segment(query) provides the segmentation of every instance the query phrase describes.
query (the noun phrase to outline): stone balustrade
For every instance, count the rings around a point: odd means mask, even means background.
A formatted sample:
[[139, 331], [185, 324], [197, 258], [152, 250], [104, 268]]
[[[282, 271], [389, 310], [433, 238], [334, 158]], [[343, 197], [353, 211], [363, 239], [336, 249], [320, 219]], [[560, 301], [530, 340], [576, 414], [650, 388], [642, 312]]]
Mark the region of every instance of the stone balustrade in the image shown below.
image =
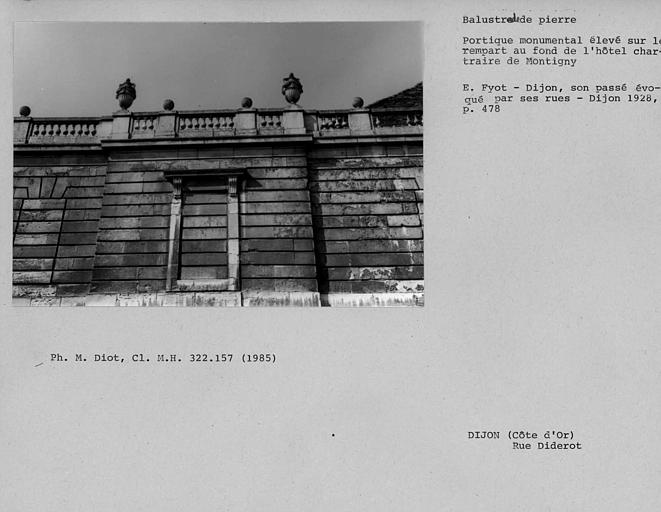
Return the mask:
[[372, 114], [374, 128], [403, 127], [410, 127], [423, 126], [423, 116], [422, 111], [419, 111], [407, 109], [385, 109], [381, 110], [375, 110]]
[[422, 134], [423, 116], [421, 109], [373, 109], [362, 108], [316, 111], [290, 107], [282, 109], [265, 109], [243, 108], [235, 110], [224, 110], [137, 112], [120, 111], [108, 117], [54, 118], [35, 118], [24, 116], [14, 118], [14, 144], [18, 146], [43, 145], [98, 145], [106, 139], [119, 140], [200, 139], [234, 137], [304, 135], [327, 138], [353, 136], [376, 136]]
[[234, 123], [235, 111], [217, 111], [209, 112], [203, 111], [201, 112], [194, 112], [178, 113], [177, 118], [178, 135], [181, 137], [211, 137], [221, 135], [233, 135], [235, 125]]
[[21, 117], [15, 119], [14, 128], [14, 142], [20, 144], [96, 144], [105, 131], [101, 128], [104, 118], [37, 118]]

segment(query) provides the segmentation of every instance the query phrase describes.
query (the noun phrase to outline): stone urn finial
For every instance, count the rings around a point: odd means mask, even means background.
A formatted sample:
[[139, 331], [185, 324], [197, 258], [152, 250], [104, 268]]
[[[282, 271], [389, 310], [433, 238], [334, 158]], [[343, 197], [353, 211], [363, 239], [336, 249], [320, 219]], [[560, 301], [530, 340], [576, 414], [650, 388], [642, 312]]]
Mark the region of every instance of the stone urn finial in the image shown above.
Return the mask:
[[352, 104], [353, 108], [359, 109], [363, 107], [364, 106], [364, 102], [363, 98], [359, 97], [354, 97], [352, 101]]
[[174, 108], [175, 104], [173, 100], [171, 99], [165, 99], [163, 103], [163, 109], [166, 111], [172, 111]]
[[127, 78], [126, 81], [120, 84], [116, 92], [116, 97], [119, 101], [119, 105], [121, 109], [125, 111], [131, 106], [137, 95], [136, 90], [135, 84], [131, 82], [130, 78]]
[[283, 79], [284, 83], [282, 86], [282, 93], [289, 104], [296, 105], [303, 91], [302, 85], [299, 79], [295, 77], [293, 73], [290, 73], [290, 75]]
[[29, 117], [31, 112], [31, 110], [29, 106], [23, 105], [25, 106], [21, 106], [19, 112], [20, 116], [25, 117]]

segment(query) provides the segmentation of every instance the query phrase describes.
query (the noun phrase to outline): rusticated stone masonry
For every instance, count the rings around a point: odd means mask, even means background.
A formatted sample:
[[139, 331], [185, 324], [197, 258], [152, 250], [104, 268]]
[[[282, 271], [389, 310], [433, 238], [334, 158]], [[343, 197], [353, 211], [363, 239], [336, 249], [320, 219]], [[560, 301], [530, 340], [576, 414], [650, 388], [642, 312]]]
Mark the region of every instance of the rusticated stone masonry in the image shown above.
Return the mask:
[[365, 110], [361, 98], [354, 98], [353, 109], [341, 111], [305, 111], [296, 104], [303, 90], [297, 78], [289, 75], [282, 90], [290, 106], [279, 109], [254, 109], [250, 98], [244, 98], [240, 110], [177, 112], [173, 100], [165, 100], [162, 112], [134, 113], [125, 110], [135, 98], [135, 84], [126, 81], [117, 92], [122, 108], [111, 117], [35, 119], [26, 108], [15, 121], [14, 212], [14, 302], [19, 305], [149, 305], [288, 306], [422, 305], [424, 295], [422, 109]]

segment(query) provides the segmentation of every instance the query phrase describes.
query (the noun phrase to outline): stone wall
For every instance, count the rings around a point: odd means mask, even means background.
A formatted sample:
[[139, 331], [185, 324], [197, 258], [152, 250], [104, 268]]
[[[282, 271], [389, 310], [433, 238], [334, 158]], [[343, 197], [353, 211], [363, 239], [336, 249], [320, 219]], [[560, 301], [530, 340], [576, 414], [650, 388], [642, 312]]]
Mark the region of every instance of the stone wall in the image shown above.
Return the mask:
[[423, 257], [422, 144], [354, 144], [317, 149], [310, 155], [310, 186], [322, 301], [331, 305], [351, 305], [363, 302], [378, 302], [380, 298], [389, 301], [421, 302], [423, 289]]
[[387, 110], [371, 111], [357, 107], [348, 111], [304, 111], [298, 107], [258, 110], [247, 107], [234, 111], [131, 113], [124, 110], [106, 118], [32, 119], [27, 108], [15, 121], [14, 218], [14, 295], [17, 304], [219, 305], [236, 306], [291, 305], [313, 306], [422, 305], [423, 299], [422, 110]]
[[[239, 168], [245, 170], [240, 186], [240, 259], [241, 289], [256, 302], [260, 292], [317, 292], [317, 286], [305, 147], [228, 147], [211, 150], [179, 150], [172, 154], [167, 150], [113, 153], [109, 161], [91, 291], [97, 293], [146, 293], [165, 290], [172, 186], [164, 177], [164, 171], [206, 169]], [[188, 244], [189, 252], [207, 253], [204, 243], [204, 226], [199, 226], [183, 234], [182, 244]], [[224, 225], [215, 229], [226, 237]], [[200, 220], [208, 219], [206, 215], [199, 215]]]
[[13, 269], [14, 295], [22, 295], [27, 289], [37, 289], [39, 297], [81, 295], [88, 294], [97, 242], [97, 236], [106, 172], [105, 156], [100, 155], [68, 154], [63, 156], [16, 156], [14, 169], [13, 240]]

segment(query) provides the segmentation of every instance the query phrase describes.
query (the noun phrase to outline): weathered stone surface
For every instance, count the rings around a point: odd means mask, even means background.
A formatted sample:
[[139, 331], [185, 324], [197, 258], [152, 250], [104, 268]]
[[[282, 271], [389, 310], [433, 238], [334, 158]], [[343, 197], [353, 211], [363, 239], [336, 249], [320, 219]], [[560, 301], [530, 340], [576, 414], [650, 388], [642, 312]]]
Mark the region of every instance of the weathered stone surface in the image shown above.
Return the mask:
[[86, 296], [75, 296], [69, 297], [63, 296], [61, 299], [60, 306], [65, 307], [82, 307], [86, 305]]
[[361, 169], [372, 168], [376, 167], [380, 168], [397, 167], [395, 168], [408, 167], [423, 167], [423, 157], [408, 156], [400, 157], [372, 156], [366, 155], [359, 156], [357, 153], [354, 158], [320, 158], [312, 157], [310, 160], [312, 167], [316, 169], [340, 169], [344, 168]]
[[61, 305], [61, 297], [44, 297], [42, 298], [35, 298], [31, 299], [30, 306], [44, 306], [48, 307], [59, 306]]
[[377, 240], [355, 241], [318, 241], [317, 243], [324, 252], [328, 253], [362, 253], [385, 252], [419, 252], [423, 250], [423, 240], [404, 240]]
[[198, 253], [221, 252], [227, 252], [227, 240], [183, 240], [181, 243], [181, 249], [182, 253]]
[[102, 198], [88, 198], [84, 199], [69, 199], [66, 203], [67, 209], [96, 209], [101, 208], [102, 204]]
[[284, 179], [264, 178], [259, 180], [251, 179], [247, 179], [243, 188], [247, 191], [251, 191], [256, 189], [261, 190], [300, 190], [307, 189], [308, 183], [307, 179]]
[[366, 267], [346, 267], [328, 268], [327, 273], [329, 280], [358, 280], [362, 281], [371, 280], [423, 279], [423, 268], [420, 264], [419, 266], [384, 266], [378, 267], [374, 266]]
[[95, 267], [93, 273], [94, 280], [138, 280], [139, 267]]
[[14, 239], [14, 246], [29, 245], [37, 245], [41, 246], [46, 245], [55, 245], [58, 243], [59, 233], [50, 233], [48, 234], [17, 234]]
[[316, 215], [327, 215], [331, 216], [336, 215], [379, 215], [398, 214], [417, 213], [417, 207], [415, 202], [405, 202], [403, 203], [389, 203], [351, 204], [317, 204], [313, 205], [313, 213]]
[[165, 289], [164, 280], [113, 280], [105, 281], [96, 280], [92, 281], [90, 290], [94, 293], [150, 293]]
[[372, 280], [363, 281], [357, 280], [353, 280], [351, 281], [326, 281], [321, 288], [320, 292], [333, 293], [386, 293], [387, 291], [386, 281]]
[[139, 253], [167, 253], [167, 242], [155, 241], [122, 241], [106, 242], [100, 241], [96, 246], [96, 254]]
[[374, 240], [411, 239], [417, 239], [422, 238], [422, 229], [414, 227], [398, 227], [396, 228], [385, 228], [345, 229], [341, 228], [335, 229], [326, 229], [318, 236], [323, 236], [325, 240]]
[[105, 254], [96, 254], [94, 261], [94, 265], [99, 268], [104, 267], [138, 266], [152, 266], [167, 265], [167, 254], [163, 253], [149, 253], [147, 254], [115, 254], [111, 255]]
[[315, 292], [264, 292], [266, 291], [254, 292], [247, 291], [243, 293], [243, 305], [249, 307], [271, 307], [275, 306], [286, 307], [319, 307], [321, 304], [319, 293]]
[[[181, 240], [216, 239], [227, 239], [227, 228], [182, 228]], [[164, 238], [167, 238], [167, 233], [164, 233]]]
[[313, 253], [309, 252], [252, 252], [245, 252], [241, 254], [241, 263], [251, 265], [259, 264], [276, 265], [314, 265], [315, 261], [315, 257]]
[[390, 265], [403, 266], [422, 265], [424, 257], [422, 252], [410, 252], [381, 253], [355, 253], [333, 254], [327, 254], [320, 256], [320, 263], [324, 266], [328, 267], [377, 266], [385, 266]]
[[248, 178], [256, 180], [259, 179], [266, 179], [303, 178], [307, 178], [307, 169], [303, 168], [280, 168], [277, 167], [273, 168], [252, 168], [247, 171]]
[[133, 295], [123, 294], [118, 294], [115, 301], [115, 306], [140, 306], [142, 307], [155, 306], [159, 305], [156, 293], [148, 293], [144, 294], [137, 294]]
[[294, 265], [254, 265], [246, 264], [241, 267], [242, 277], [249, 278], [312, 278], [316, 277], [316, 266]]
[[275, 191], [249, 190], [251, 191], [246, 191], [244, 197], [246, 202], [293, 202], [302, 201], [309, 202], [309, 194], [307, 190], [293, 190]]
[[99, 232], [98, 239], [100, 241], [117, 241], [142, 240], [146, 241], [151, 240], [168, 240], [168, 233], [166, 229], [157, 229], [144, 228], [135, 230], [127, 229], [106, 229]]
[[388, 216], [387, 219], [388, 226], [393, 227], [409, 226], [413, 227], [422, 225], [420, 217], [416, 215], [405, 215], [401, 216]]
[[92, 257], [84, 258], [61, 258], [61, 257], [56, 260], [55, 265], [55, 270], [91, 270], [93, 266], [94, 261]]
[[[32, 286], [53, 287], [53, 297], [67, 297], [66, 304], [147, 305], [248, 305], [320, 305], [319, 288], [324, 289], [326, 305], [381, 305], [420, 304], [423, 291], [422, 147], [420, 131], [410, 130], [392, 138], [351, 135], [347, 129], [343, 139], [324, 136], [324, 140], [292, 138], [274, 143], [272, 139], [254, 137], [237, 146], [224, 141], [160, 140], [148, 148], [141, 139], [131, 143], [115, 142], [86, 156], [53, 150], [17, 158], [14, 176], [15, 277]], [[166, 280], [229, 281], [233, 272], [240, 276], [241, 293], [214, 290], [203, 296], [194, 290], [165, 293]], [[210, 174], [232, 169], [243, 172], [236, 189], [224, 181], [186, 181], [186, 173]], [[177, 172], [185, 177], [181, 202], [174, 192]], [[176, 244], [177, 260], [172, 268], [168, 250]], [[187, 186], [198, 187], [193, 194]]]
[[240, 245], [241, 255], [251, 251], [295, 251], [294, 239], [261, 239], [245, 240], [246, 239], [240, 241]]
[[21, 212], [20, 219], [22, 222], [41, 221], [58, 221], [62, 219], [64, 212], [63, 210], [25, 210]]
[[384, 228], [388, 227], [388, 222], [386, 216], [374, 216], [365, 215], [361, 216], [324, 216], [315, 218], [315, 223], [320, 229], [331, 228], [354, 228], [358, 227], [371, 228]]
[[221, 227], [227, 227], [227, 220], [225, 216], [184, 216], [182, 219], [182, 228], [198, 228]]
[[102, 209], [102, 216], [111, 217], [130, 217], [156, 215], [170, 216], [170, 204], [142, 204], [140, 205], [118, 205], [116, 206], [104, 205]]
[[185, 204], [183, 207], [183, 216], [195, 216], [197, 215], [204, 216], [227, 215], [227, 205], [223, 204]]
[[53, 271], [52, 283], [89, 283], [92, 275], [92, 270], [86, 271], [73, 270], [71, 271]]
[[[83, 284], [57, 284], [57, 295], [64, 297], [78, 297], [86, 295], [89, 290], [89, 286], [88, 282]], [[85, 305], [83, 304], [79, 304], [74, 301], [70, 301], [73, 303], [70, 305]], [[63, 299], [62, 305], [67, 305]]]
[[243, 227], [241, 230], [241, 238], [245, 239], [262, 238], [312, 238], [313, 234], [312, 226], [264, 226], [262, 227]]
[[245, 226], [274, 226], [278, 225], [303, 226], [312, 224], [312, 217], [308, 214], [286, 214], [244, 215], [240, 216], [241, 224]]
[[65, 204], [65, 199], [27, 199], [22, 201], [22, 210], [60, 210], [64, 208]]
[[241, 212], [245, 214], [270, 214], [293, 213], [309, 213], [311, 210], [310, 202], [306, 200], [305, 202], [263, 203], [245, 203], [241, 204]]
[[105, 180], [105, 184], [124, 183], [128, 183], [135, 182], [139, 183], [146, 182], [160, 182], [164, 180], [163, 173], [160, 171], [139, 171], [123, 170], [119, 165], [114, 165], [112, 171], [107, 176]]
[[[103, 187], [80, 187], [66, 186], [66, 189], [62, 191], [63, 193], [63, 197], [70, 198], [97, 198], [103, 196]], [[55, 192], [55, 188], [52, 195], [60, 195]]]
[[318, 193], [315, 198], [315, 202], [324, 203], [371, 203], [394, 202], [412, 202], [416, 201], [415, 191], [384, 191], [378, 192], [366, 191], [348, 192], [326, 193]]
[[171, 194], [172, 190], [172, 185], [164, 179], [163, 181], [151, 182], [134, 182], [130, 183], [122, 182], [111, 182], [106, 184], [105, 189], [105, 194], [124, 194], [147, 193], [164, 193]]
[[228, 279], [228, 270], [227, 266], [181, 266], [180, 271], [180, 278], [184, 280], [201, 280], [224, 279]]
[[53, 222], [19, 222], [17, 228], [17, 232], [22, 233], [55, 233], [59, 232], [61, 223], [58, 221]]
[[186, 266], [192, 266], [199, 265], [210, 266], [227, 265], [227, 254], [222, 252], [213, 252], [211, 253], [185, 253], [181, 255], [180, 264]]
[[98, 220], [101, 214], [100, 209], [89, 209], [91, 210], [83, 209], [77, 209], [75, 210], [71, 209], [67, 209], [64, 214], [64, 220], [76, 220], [74, 221], [83, 220]]
[[386, 179], [370, 180], [366, 179], [364, 180], [338, 181], [319, 181], [310, 183], [310, 190], [313, 192], [342, 192], [365, 191], [384, 191], [407, 190], [418, 190], [417, 182], [413, 179]]
[[57, 287], [49, 285], [14, 285], [12, 288], [12, 295], [15, 297], [25, 297], [29, 298], [36, 297], [50, 297], [55, 296], [57, 291]]
[[97, 237], [96, 231], [91, 233], [61, 233], [59, 237], [59, 243], [63, 245], [83, 245], [92, 244], [96, 243]]
[[51, 282], [52, 272], [50, 271], [14, 271], [12, 275], [12, 280], [14, 284], [48, 284]]
[[317, 291], [317, 281], [314, 279], [242, 279], [243, 290], [280, 291]]
[[120, 218], [106, 217], [100, 220], [99, 225], [99, 229], [128, 229], [151, 228], [168, 228], [169, 224], [169, 217], [160, 216], [148, 217], [124, 217]]
[[58, 248], [56, 245], [42, 245], [20, 246], [13, 246], [13, 256], [15, 263], [18, 258], [53, 258], [55, 255]]
[[320, 297], [322, 306], [341, 307], [393, 307], [424, 306], [424, 297], [423, 293], [389, 293], [323, 293]]
[[315, 181], [319, 182], [328, 181], [369, 180], [367, 181], [400, 179], [407, 178], [412, 178], [416, 179], [422, 176], [422, 169], [418, 167], [378, 167], [367, 169], [349, 169], [345, 168], [333, 169], [310, 169], [310, 181]]
[[90, 232], [95, 233], [98, 228], [98, 221], [94, 220], [95, 221], [65, 221], [61, 223], [61, 228], [62, 232]]
[[208, 292], [198, 292], [194, 294], [192, 305], [200, 307], [217, 307], [221, 306], [226, 307], [237, 307], [241, 306], [241, 292], [218, 292], [214, 293]]
[[126, 205], [156, 205], [154, 204], [168, 205], [171, 201], [171, 193], [155, 193], [151, 194], [134, 194], [124, 195], [120, 194], [103, 196], [103, 206], [117, 205], [121, 206]]

